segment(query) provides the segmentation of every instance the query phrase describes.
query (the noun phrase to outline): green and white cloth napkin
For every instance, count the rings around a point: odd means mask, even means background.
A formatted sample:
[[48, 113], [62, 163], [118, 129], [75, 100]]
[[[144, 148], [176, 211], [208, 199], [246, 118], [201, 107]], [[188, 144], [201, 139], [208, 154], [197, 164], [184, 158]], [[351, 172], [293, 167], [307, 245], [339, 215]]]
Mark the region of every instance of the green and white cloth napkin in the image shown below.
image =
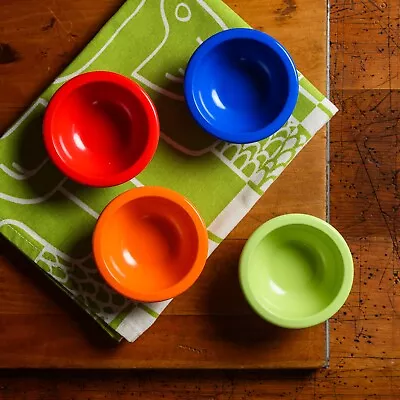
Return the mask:
[[[115, 338], [133, 341], [152, 325], [168, 303], [137, 304], [121, 296], [108, 287], [99, 275], [91, 255], [91, 236], [97, 218], [107, 203], [120, 193], [130, 188], [145, 185], [159, 185], [171, 188], [183, 194], [198, 208], [208, 228], [210, 254], [239, 222], [310, 139], [338, 110], [300, 73], [300, 94], [296, 108], [287, 124], [271, 138], [255, 143], [242, 145], [219, 142], [199, 129], [190, 116], [183, 100], [182, 82], [188, 58], [200, 43], [217, 32], [232, 27], [248, 27], [246, 23], [220, 0], [128, 0], [71, 64], [0, 139], [0, 232], [36, 263], [39, 268], [94, 318]], [[66, 179], [48, 159], [41, 138], [41, 121], [49, 99], [62, 84], [79, 74], [94, 70], [111, 70], [132, 78], [144, 87], [154, 100], [160, 115], [162, 138], [153, 161], [137, 178], [121, 186], [103, 189], [86, 188]]]

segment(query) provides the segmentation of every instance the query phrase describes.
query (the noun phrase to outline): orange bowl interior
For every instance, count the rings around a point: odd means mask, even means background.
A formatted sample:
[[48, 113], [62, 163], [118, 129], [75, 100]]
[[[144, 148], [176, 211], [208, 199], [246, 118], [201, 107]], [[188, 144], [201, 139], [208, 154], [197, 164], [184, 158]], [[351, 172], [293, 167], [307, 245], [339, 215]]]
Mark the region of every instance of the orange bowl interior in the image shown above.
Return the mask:
[[134, 189], [124, 193], [111, 202], [102, 214], [96, 227], [93, 241], [96, 264], [106, 281], [115, 289], [126, 296], [141, 301], [159, 301], [175, 297], [192, 285], [201, 272], [206, 261], [208, 240], [205, 226], [197, 212], [187, 200], [176, 192], [162, 188], [143, 187]]

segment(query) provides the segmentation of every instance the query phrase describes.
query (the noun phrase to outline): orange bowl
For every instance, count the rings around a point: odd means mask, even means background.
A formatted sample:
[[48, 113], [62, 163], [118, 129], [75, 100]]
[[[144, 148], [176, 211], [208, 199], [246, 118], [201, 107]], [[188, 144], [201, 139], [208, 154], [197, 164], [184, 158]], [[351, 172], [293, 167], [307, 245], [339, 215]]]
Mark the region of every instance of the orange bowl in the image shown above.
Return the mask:
[[154, 302], [173, 298], [188, 289], [196, 280], [202, 271], [206, 261], [208, 249], [208, 237], [206, 228], [199, 214], [189, 201], [177, 192], [161, 187], [142, 187], [129, 190], [115, 198], [103, 211], [97, 223], [93, 237], [93, 252], [95, 261], [101, 274], [111, 287], [125, 296], [142, 302]]

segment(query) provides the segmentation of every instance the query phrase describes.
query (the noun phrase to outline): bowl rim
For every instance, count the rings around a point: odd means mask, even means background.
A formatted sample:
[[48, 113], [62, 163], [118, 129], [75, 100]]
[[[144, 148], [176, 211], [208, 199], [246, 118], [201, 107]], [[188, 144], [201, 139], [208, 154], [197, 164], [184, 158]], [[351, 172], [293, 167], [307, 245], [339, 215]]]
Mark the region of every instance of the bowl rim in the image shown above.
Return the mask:
[[[274, 218], [261, 225], [250, 237], [245, 245], [240, 257], [239, 266], [239, 278], [241, 287], [245, 297], [250, 305], [257, 314], [269, 322], [284, 328], [304, 328], [314, 326], [327, 320], [331, 317], [342, 307], [350, 293], [353, 284], [354, 270], [353, 259], [349, 248], [345, 240], [339, 232], [331, 225], [327, 222], [314, 216], [306, 214], [286, 214]], [[248, 277], [248, 273], [250, 258], [255, 249], [263, 238], [273, 231], [284, 226], [289, 226], [292, 225], [306, 225], [314, 228], [326, 234], [337, 247], [343, 260], [344, 272], [342, 284], [335, 298], [331, 301], [327, 307], [312, 315], [304, 318], [292, 319], [281, 317], [270, 311], [259, 303], [251, 287], [251, 283]]]
[[[155, 302], [167, 300], [177, 296], [192, 286], [200, 275], [205, 265], [208, 254], [208, 233], [204, 222], [195, 207], [181, 194], [173, 190], [157, 186], [144, 186], [131, 189], [119, 195], [107, 205], [101, 214], [95, 227], [92, 240], [93, 255], [96, 264], [100, 273], [108, 284], [118, 292], [131, 299], [143, 302]], [[192, 266], [184, 277], [173, 285], [165, 289], [154, 292], [141, 292], [122, 284], [112, 275], [102, 254], [102, 242], [107, 234], [107, 224], [113, 217], [117, 211], [130, 202], [147, 197], [157, 197], [166, 199], [176, 204], [186, 211], [192, 222], [198, 236], [198, 247], [196, 257]]]
[[[68, 177], [81, 184], [97, 187], [104, 187], [115, 186], [126, 182], [132, 179], [136, 176], [146, 167], [153, 157], [157, 148], [160, 134], [160, 126], [157, 111], [150, 97], [141, 86], [134, 81], [123, 75], [109, 71], [92, 71], [84, 73], [73, 78], [61, 86], [51, 98], [45, 112], [43, 122], [43, 138], [46, 149], [51, 159], [58, 168]], [[54, 132], [52, 128], [53, 119], [62, 103], [73, 91], [86, 85], [95, 82], [112, 83], [127, 90], [136, 98], [140, 101], [149, 124], [148, 140], [146, 142], [144, 150], [136, 160], [136, 161], [127, 168], [117, 173], [99, 177], [90, 175], [66, 162], [56, 149], [54, 145]]]
[[[221, 140], [241, 144], [252, 143], [266, 138], [277, 132], [289, 119], [296, 105], [299, 92], [299, 82], [297, 70], [293, 60], [284, 46], [273, 37], [261, 31], [250, 28], [232, 28], [215, 34], [203, 42], [196, 50], [191, 57], [186, 70], [184, 82], [184, 92], [187, 105], [194, 119], [202, 128]], [[198, 65], [207, 54], [220, 44], [229, 41], [238, 39], [247, 39], [256, 41], [273, 50], [283, 62], [288, 78], [289, 93], [286, 103], [281, 111], [275, 119], [264, 127], [256, 131], [245, 132], [240, 135], [241, 139], [233, 138], [229, 131], [224, 131], [219, 129], [205, 119], [199, 109], [194, 95], [193, 86], [195, 79]]]

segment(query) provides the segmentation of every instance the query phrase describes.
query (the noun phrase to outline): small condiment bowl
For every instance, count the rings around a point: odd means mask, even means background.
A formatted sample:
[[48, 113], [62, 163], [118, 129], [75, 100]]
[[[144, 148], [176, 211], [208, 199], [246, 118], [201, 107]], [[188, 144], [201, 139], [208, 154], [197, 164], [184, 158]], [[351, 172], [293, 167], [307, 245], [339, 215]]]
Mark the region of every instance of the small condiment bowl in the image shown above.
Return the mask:
[[299, 89], [298, 77], [295, 65], [286, 49], [275, 39], [261, 31], [243, 28], [236, 28], [217, 33], [202, 43], [192, 56], [186, 69], [184, 86], [186, 102], [193, 117], [202, 128], [219, 139], [235, 143], [247, 143], [259, 141], [275, 133], [286, 123], [293, 111], [297, 101]]
[[43, 125], [44, 143], [51, 159], [66, 176], [82, 184], [100, 187], [114, 186], [130, 180], [140, 173], [151, 160], [157, 148], [159, 137], [159, 122], [156, 110], [150, 98], [140, 86], [129, 78], [112, 72], [96, 71], [80, 75], [65, 83], [53, 96], [46, 110]]
[[125, 296], [138, 301], [147, 302], [155, 302], [172, 298], [184, 292], [196, 281], [203, 269], [207, 258], [208, 242], [207, 230], [199, 214], [191, 203], [177, 192], [161, 187], [140, 187], [128, 191], [118, 196], [105, 208], [98, 221], [93, 236], [93, 252], [96, 263], [101, 274], [109, 285]]
[[351, 290], [354, 272], [352, 256], [348, 246], [338, 231], [325, 221], [309, 215], [299, 214], [288, 214], [270, 220], [257, 229], [251, 236], [245, 246], [240, 259], [240, 281], [245, 296], [251, 307], [264, 319], [276, 325], [287, 328], [304, 328], [318, 324], [330, 318], [339, 310], [346, 300]]

